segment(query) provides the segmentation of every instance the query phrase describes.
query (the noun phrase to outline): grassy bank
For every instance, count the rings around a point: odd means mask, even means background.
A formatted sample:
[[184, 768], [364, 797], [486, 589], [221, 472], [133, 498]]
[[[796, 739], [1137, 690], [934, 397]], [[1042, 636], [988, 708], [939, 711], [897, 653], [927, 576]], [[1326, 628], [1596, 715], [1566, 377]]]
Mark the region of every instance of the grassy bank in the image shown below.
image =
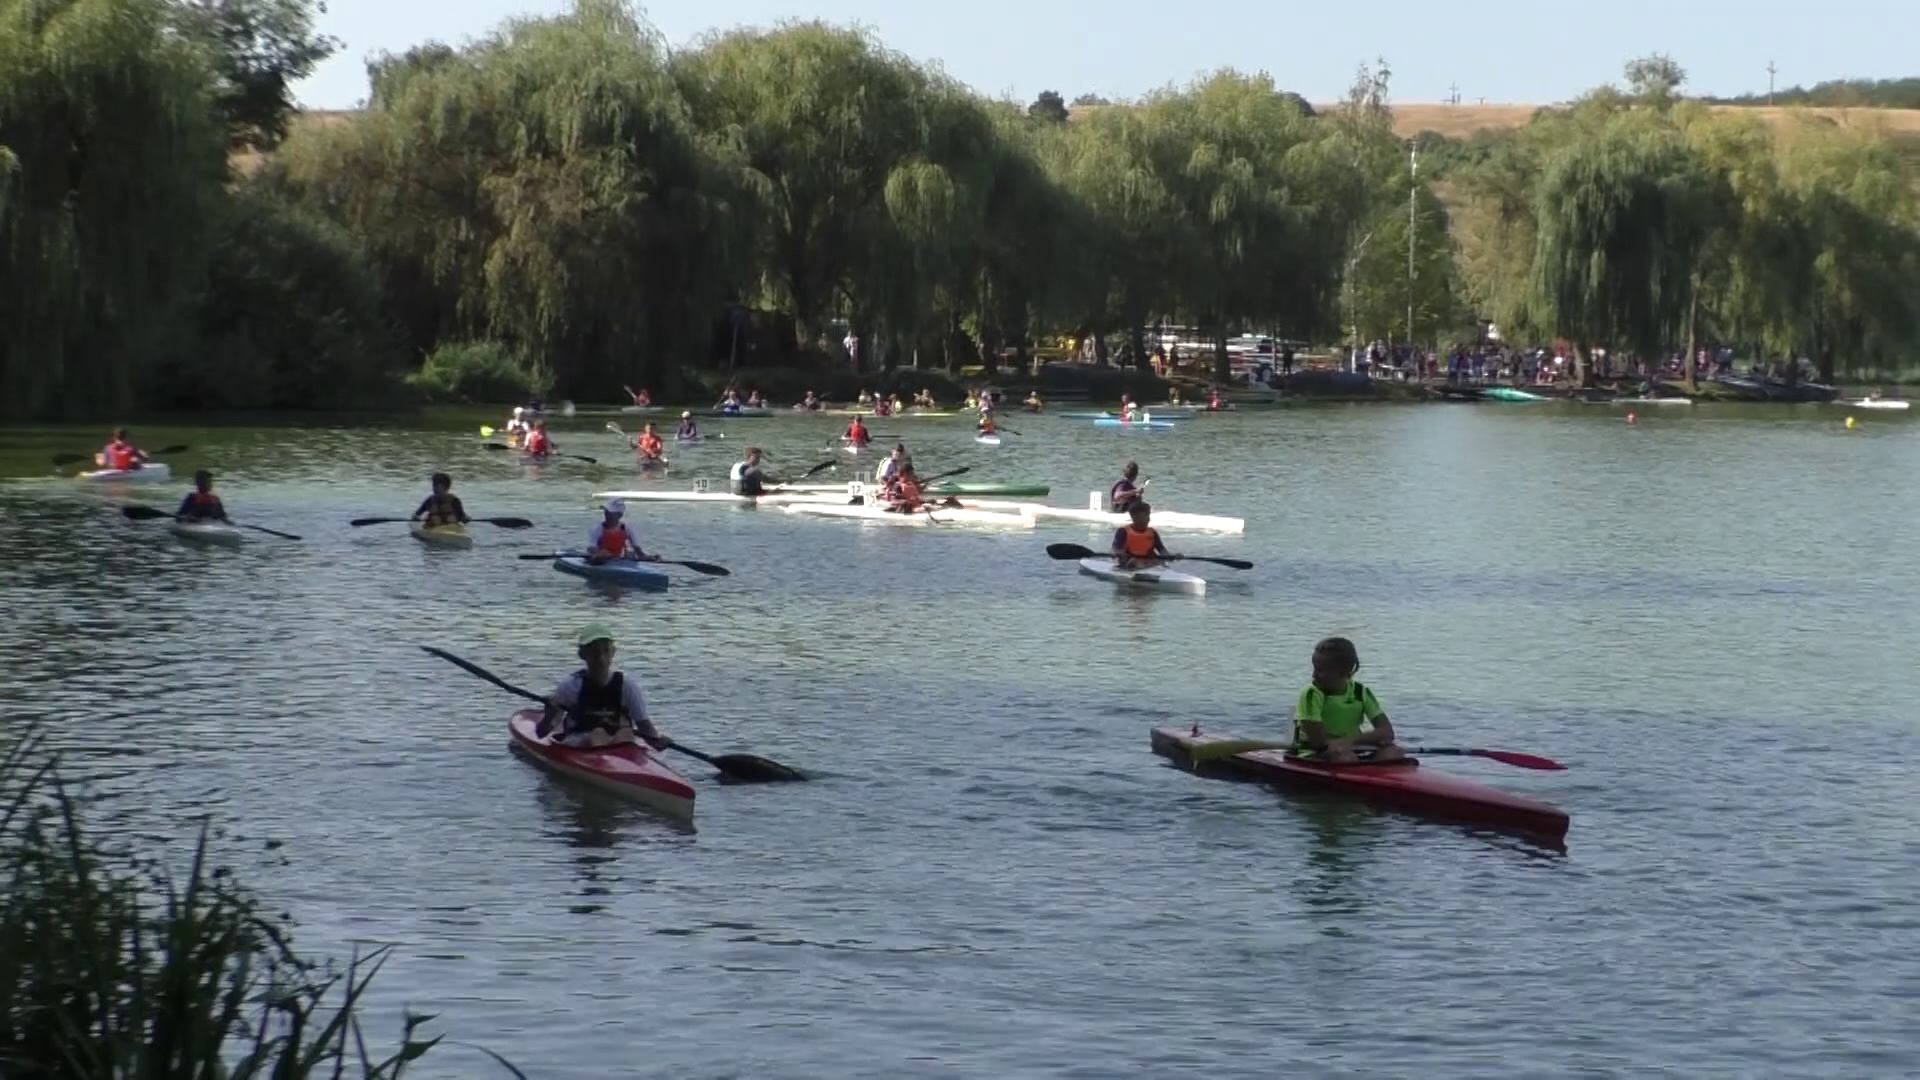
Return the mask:
[[430, 1017], [408, 1015], [400, 1046], [381, 1056], [370, 1052], [358, 1021], [359, 1005], [381, 962], [378, 952], [337, 971], [296, 955], [284, 924], [263, 914], [255, 898], [216, 859], [204, 830], [183, 878], [146, 859], [108, 847], [89, 833], [51, 758], [31, 734], [0, 758], [0, 871], [6, 886], [0, 905], [0, 1076], [22, 1080], [106, 1080], [110, 1078], [178, 1078], [182, 1080], [305, 1080], [311, 1076], [393, 1080], [441, 1040], [418, 1034]]

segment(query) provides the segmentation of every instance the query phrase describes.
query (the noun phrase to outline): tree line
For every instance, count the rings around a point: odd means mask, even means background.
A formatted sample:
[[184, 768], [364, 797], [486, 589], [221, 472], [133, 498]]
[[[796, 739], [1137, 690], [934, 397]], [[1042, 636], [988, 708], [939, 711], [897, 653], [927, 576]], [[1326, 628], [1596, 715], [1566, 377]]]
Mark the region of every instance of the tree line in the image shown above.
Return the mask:
[[1651, 355], [1695, 340], [1870, 366], [1920, 335], [1899, 281], [1916, 252], [1913, 190], [1887, 146], [1847, 130], [1775, 129], [1718, 116], [1678, 98], [1679, 70], [1646, 61], [1622, 90], [1605, 89], [1508, 137], [1467, 146], [1430, 141], [1417, 176], [1393, 126], [1386, 65], [1362, 67], [1345, 102], [1318, 112], [1265, 76], [1225, 71], [1118, 106], [1070, 108], [1054, 91], [1028, 106], [986, 99], [856, 30], [805, 22], [719, 33], [674, 51], [625, 2], [582, 0], [560, 17], [515, 20], [463, 49], [433, 43], [371, 61], [365, 111], [290, 124], [286, 88], [337, 46], [314, 33], [306, 0], [0, 0], [0, 266], [16, 287], [0, 299], [0, 386], [23, 413], [134, 408], [329, 407], [542, 390], [581, 400], [610, 400], [627, 384], [674, 396], [690, 374], [749, 366], [831, 363], [849, 334], [861, 367], [994, 365], [1061, 338], [1091, 342], [1102, 359], [1144, 365], [1146, 332], [1163, 321], [1201, 329], [1224, 375], [1227, 338], [1249, 330], [1320, 342], [1409, 338], [1445, 343], [1490, 318], [1515, 337]]

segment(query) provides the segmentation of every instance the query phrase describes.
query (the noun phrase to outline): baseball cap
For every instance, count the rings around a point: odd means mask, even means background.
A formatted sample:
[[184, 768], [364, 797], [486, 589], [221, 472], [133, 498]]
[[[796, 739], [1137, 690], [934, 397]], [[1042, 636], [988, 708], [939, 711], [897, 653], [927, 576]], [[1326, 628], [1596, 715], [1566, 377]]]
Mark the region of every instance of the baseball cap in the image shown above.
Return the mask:
[[602, 623], [590, 623], [580, 629], [577, 635], [577, 645], [583, 648], [598, 641], [605, 640], [611, 644], [615, 642], [614, 634], [608, 626]]

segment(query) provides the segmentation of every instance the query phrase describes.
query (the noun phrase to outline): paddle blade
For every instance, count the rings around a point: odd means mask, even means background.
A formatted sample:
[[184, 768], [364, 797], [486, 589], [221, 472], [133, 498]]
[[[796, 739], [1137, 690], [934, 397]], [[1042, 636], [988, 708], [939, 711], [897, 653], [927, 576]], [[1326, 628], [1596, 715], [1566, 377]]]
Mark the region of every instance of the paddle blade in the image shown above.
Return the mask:
[[809, 469], [801, 475], [803, 479], [810, 477], [834, 467], [838, 462], [830, 460], [821, 463]]
[[508, 529], [520, 529], [531, 528], [533, 524], [529, 519], [514, 517], [494, 517], [492, 518], [479, 519], [495, 526]]
[[594, 465], [598, 465], [598, 460], [594, 458], [578, 455], [567, 454], [560, 456], [568, 457], [581, 462]]
[[60, 466], [77, 463], [94, 461], [94, 454], [76, 454], [69, 453], [55, 455], [50, 459], [55, 466]]
[[493, 427], [486, 425], [479, 426], [479, 433], [482, 438], [489, 438], [496, 432]]
[[1097, 553], [1082, 545], [1070, 543], [1051, 543], [1046, 546], [1046, 551], [1050, 558], [1058, 560], [1075, 560], [1085, 558], [1094, 557]]
[[747, 754], [727, 754], [709, 758], [709, 762], [720, 771], [726, 779], [737, 782], [803, 782], [808, 779], [805, 775], [789, 767], [759, 756]]
[[1272, 750], [1285, 750], [1292, 746], [1291, 742], [1248, 738], [1213, 741], [1190, 747], [1187, 752], [1189, 760], [1196, 764], [1233, 756], [1251, 751]]
[[186, 452], [190, 447], [186, 444], [174, 444], [157, 450], [148, 452], [148, 457], [177, 454]]
[[376, 524], [404, 522], [409, 519], [403, 519], [388, 517], [355, 518], [348, 523], [352, 527], [361, 527]]
[[482, 444], [484, 449], [500, 451], [515, 449], [507, 444], [490, 442]]
[[1473, 756], [1483, 757], [1517, 767], [1542, 771], [1564, 771], [1567, 767], [1559, 762], [1539, 756], [1507, 751], [1481, 749], [1473, 751]]
[[302, 540], [301, 536], [253, 524], [241, 523], [236, 523], [238, 527], [289, 540], [296, 541]]
[[725, 567], [714, 564], [692, 560], [672, 560], [674, 564], [683, 566], [700, 573], [715, 576], [730, 576], [730, 570]]
[[122, 512], [125, 517], [135, 520], [158, 520], [174, 517], [170, 513], [150, 507], [135, 505], [122, 506]]
[[1210, 563], [1236, 569], [1245, 570], [1252, 569], [1253, 563], [1247, 560], [1219, 557], [1181, 556], [1187, 561], [1197, 561]]

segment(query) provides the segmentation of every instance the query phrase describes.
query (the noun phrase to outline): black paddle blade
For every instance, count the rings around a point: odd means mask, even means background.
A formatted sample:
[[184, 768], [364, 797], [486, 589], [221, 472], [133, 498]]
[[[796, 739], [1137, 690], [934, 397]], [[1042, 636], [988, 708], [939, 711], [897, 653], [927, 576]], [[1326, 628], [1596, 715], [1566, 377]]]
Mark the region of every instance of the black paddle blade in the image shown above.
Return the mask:
[[387, 517], [355, 518], [348, 523], [353, 527], [361, 527], [374, 524], [397, 523], [409, 520]]
[[135, 505], [122, 506], [122, 512], [125, 517], [135, 520], [155, 520], [174, 517], [170, 513], [150, 507]]
[[1092, 557], [1098, 554], [1083, 545], [1068, 543], [1052, 543], [1047, 545], [1046, 551], [1050, 558], [1058, 560], [1073, 560]]
[[495, 517], [493, 518], [480, 519], [495, 526], [508, 529], [524, 529], [533, 527], [533, 523], [529, 519], [514, 517]]
[[809, 469], [802, 474], [802, 478], [810, 477], [835, 466], [837, 462], [833, 460], [829, 460], [821, 463]]
[[710, 763], [719, 770], [726, 779], [736, 782], [803, 782], [808, 779], [805, 775], [789, 767], [765, 758], [749, 754], [726, 754], [711, 758]]
[[585, 463], [592, 465], [600, 464], [597, 459], [590, 457], [579, 455], [566, 454], [561, 456], [570, 458]]
[[483, 448], [490, 450], [502, 451], [516, 449], [504, 443], [497, 443], [489, 442], [482, 444]]
[[715, 576], [730, 576], [730, 570], [722, 566], [695, 560], [671, 560], [672, 563], [686, 567], [700, 573]]
[[90, 462], [94, 459], [92, 454], [75, 454], [69, 453], [56, 455], [51, 458], [52, 464], [59, 466], [83, 462]]

